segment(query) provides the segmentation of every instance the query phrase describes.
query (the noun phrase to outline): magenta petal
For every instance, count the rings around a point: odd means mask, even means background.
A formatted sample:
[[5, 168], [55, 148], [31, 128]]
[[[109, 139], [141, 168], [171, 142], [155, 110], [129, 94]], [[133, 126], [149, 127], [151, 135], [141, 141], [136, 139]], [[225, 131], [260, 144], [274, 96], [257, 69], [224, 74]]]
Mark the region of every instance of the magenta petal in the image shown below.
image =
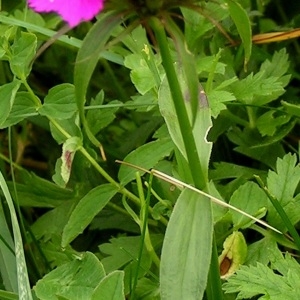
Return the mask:
[[72, 28], [77, 25], [81, 22], [90, 20], [103, 8], [103, 4], [104, 0], [28, 0], [29, 7], [38, 12], [55, 12], [59, 14]]

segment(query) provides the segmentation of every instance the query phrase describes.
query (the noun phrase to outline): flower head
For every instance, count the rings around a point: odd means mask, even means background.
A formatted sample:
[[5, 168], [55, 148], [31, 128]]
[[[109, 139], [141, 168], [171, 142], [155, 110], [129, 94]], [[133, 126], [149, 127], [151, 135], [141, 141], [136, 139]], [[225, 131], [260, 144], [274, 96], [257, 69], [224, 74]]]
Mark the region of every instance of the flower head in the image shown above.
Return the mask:
[[104, 0], [28, 0], [29, 7], [38, 12], [55, 12], [61, 16], [63, 20], [64, 20], [68, 23], [71, 28], [77, 25], [81, 22], [90, 20], [103, 8], [103, 4]]

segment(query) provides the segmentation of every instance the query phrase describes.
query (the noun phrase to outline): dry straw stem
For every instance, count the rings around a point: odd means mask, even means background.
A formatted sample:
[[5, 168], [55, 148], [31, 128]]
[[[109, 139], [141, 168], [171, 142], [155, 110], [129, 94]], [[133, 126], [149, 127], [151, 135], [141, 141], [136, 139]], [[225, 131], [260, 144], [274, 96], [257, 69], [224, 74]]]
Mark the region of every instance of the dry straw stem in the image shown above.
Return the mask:
[[132, 164], [127, 162], [116, 160], [116, 162], [125, 165], [139, 170], [147, 173], [150, 174], [152, 173], [155, 176], [180, 188], [184, 187], [189, 189], [197, 193], [205, 196], [208, 198], [213, 202], [224, 207], [231, 209], [239, 213], [272, 230], [278, 233], [282, 234], [282, 232], [271, 226], [265, 222], [229, 204], [215, 197], [196, 188], [179, 180], [172, 177], [164, 173], [157, 170], [153, 169], [150, 171], [141, 167]]

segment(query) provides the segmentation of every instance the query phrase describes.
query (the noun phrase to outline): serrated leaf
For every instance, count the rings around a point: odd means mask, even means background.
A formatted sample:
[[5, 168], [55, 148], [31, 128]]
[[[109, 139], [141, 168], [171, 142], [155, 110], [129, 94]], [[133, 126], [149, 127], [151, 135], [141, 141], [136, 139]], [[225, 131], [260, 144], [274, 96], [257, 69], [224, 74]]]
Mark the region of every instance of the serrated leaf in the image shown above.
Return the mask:
[[214, 89], [208, 93], [207, 94], [207, 98], [208, 98], [211, 110], [212, 117], [215, 118], [217, 117], [222, 110], [226, 109], [226, 105], [224, 103], [231, 101], [236, 100], [235, 96], [231, 93], [226, 91], [219, 91]]
[[[299, 199], [294, 199], [294, 194], [297, 187], [300, 181], [300, 166], [297, 162], [297, 159], [295, 155], [287, 154], [282, 158], [284, 159], [279, 158], [277, 159], [276, 168], [276, 172], [272, 171], [269, 171], [267, 179], [267, 185], [268, 189], [272, 195], [277, 198], [283, 208], [293, 224], [300, 220], [300, 204]], [[270, 203], [269, 205], [269, 209], [267, 218], [269, 223], [277, 228], [284, 228], [284, 226], [281, 219], [274, 208]]]
[[[146, 169], [152, 168], [160, 160], [169, 155], [172, 150], [173, 150], [174, 146], [172, 142], [168, 137], [164, 139], [160, 139], [152, 142], [147, 143], [133, 151], [125, 157], [124, 161], [132, 164], [137, 165]], [[136, 170], [132, 168], [129, 169], [128, 166], [121, 165], [118, 175], [120, 182], [124, 185], [131, 181], [131, 180], [135, 179]]]
[[62, 240], [62, 246], [64, 247], [68, 244], [80, 234], [90, 224], [93, 219], [105, 206], [118, 191], [116, 187], [111, 184], [103, 184], [93, 189], [79, 201], [79, 202], [72, 213], [63, 231]]
[[283, 268], [285, 271], [282, 275], [276, 274], [267, 266], [259, 263], [255, 266], [241, 266], [240, 270], [237, 271], [236, 275], [231, 276], [223, 286], [226, 293], [238, 293], [237, 299], [246, 299], [257, 296], [264, 295], [266, 296], [257, 299], [270, 299], [275, 300], [294, 299], [298, 299], [300, 284], [299, 285], [300, 279], [299, 264], [290, 262], [291, 258], [289, 254], [287, 254], [286, 258], [279, 261], [280, 267], [277, 266], [276, 270]]
[[56, 119], [69, 119], [74, 115], [77, 110], [76, 102], [75, 99], [74, 86], [71, 84], [64, 83], [66, 84], [61, 84], [54, 87], [49, 90], [49, 92], [45, 98], [43, 106], [39, 110], [39, 114]]
[[185, 189], [178, 198], [168, 224], [162, 249], [160, 273], [161, 299], [166, 300], [172, 299], [176, 300], [187, 299], [201, 299], [205, 290], [210, 261], [208, 257], [210, 258], [212, 238], [212, 215], [207, 212], [211, 212], [211, 204], [205, 196], [199, 195], [188, 189]]
[[57, 296], [65, 297], [67, 299], [77, 300], [90, 299], [95, 289], [99, 283], [105, 276], [105, 272], [101, 263], [95, 255], [87, 251], [83, 256], [61, 266], [52, 271], [39, 280], [34, 288], [34, 290], [38, 298], [42, 300], [50, 300], [57, 299]]
[[[260, 218], [264, 216], [266, 212], [266, 209], [268, 205], [268, 199], [266, 195], [258, 185], [252, 182], [248, 182], [238, 188], [233, 194], [229, 202], [233, 206], [245, 212], [258, 218]], [[236, 229], [249, 227], [254, 221], [241, 214], [231, 210], [232, 219], [235, 230]]]
[[273, 136], [276, 132], [278, 127], [279, 127], [285, 124], [290, 121], [291, 117], [285, 114], [277, 117], [274, 117], [275, 111], [269, 111], [259, 117], [256, 122], [257, 127], [260, 132], [262, 136]]

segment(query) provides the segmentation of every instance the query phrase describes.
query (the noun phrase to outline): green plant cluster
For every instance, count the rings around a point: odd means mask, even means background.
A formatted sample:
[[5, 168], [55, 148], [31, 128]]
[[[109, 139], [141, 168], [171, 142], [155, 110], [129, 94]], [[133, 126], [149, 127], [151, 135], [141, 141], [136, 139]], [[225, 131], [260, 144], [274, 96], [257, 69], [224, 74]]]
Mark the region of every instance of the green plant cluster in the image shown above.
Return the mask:
[[255, 34], [273, 31], [287, 32], [299, 27], [300, 5], [286, 6], [283, 1], [218, 0], [210, 1], [137, 1], [107, 1], [105, 10], [93, 22], [85, 23], [56, 38], [51, 46], [42, 53], [37, 50], [58, 32], [62, 20], [55, 14], [40, 15], [29, 10], [24, 1], [4, 1], [0, 17], [0, 159], [0, 299], [86, 299], [117, 299], [171, 300], [192, 299], [297, 299], [300, 290], [299, 237], [300, 206], [299, 123], [300, 114], [299, 87], [299, 44], [296, 39], [267, 44], [254, 44], [251, 39]]

